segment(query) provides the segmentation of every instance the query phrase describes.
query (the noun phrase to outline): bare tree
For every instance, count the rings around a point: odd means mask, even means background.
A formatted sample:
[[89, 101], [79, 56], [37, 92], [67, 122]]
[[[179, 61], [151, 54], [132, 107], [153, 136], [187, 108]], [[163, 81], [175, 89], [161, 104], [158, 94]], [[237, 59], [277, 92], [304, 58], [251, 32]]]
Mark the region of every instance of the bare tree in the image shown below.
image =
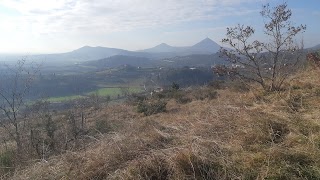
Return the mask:
[[27, 64], [25, 59], [18, 61], [15, 66], [11, 66], [7, 65], [6, 71], [3, 71], [1, 75], [0, 88], [0, 111], [2, 111], [1, 117], [0, 124], [14, 140], [16, 143], [18, 156], [20, 156], [22, 152], [22, 133], [25, 127], [25, 123], [22, 121], [26, 119], [23, 116], [22, 109], [24, 106], [26, 101], [26, 97], [30, 90], [31, 86], [35, 79], [39, 71], [39, 66], [33, 63]]
[[295, 41], [295, 37], [300, 33], [303, 33], [306, 29], [306, 25], [294, 26], [290, 19], [292, 15], [292, 10], [287, 8], [287, 3], [284, 3], [271, 8], [269, 4], [263, 6], [260, 13], [264, 20], [264, 33], [266, 42], [251, 39], [255, 32], [254, 28], [250, 26], [246, 26], [238, 24], [237, 27], [227, 28], [226, 38], [222, 39], [222, 42], [231, 46], [231, 50], [223, 48], [220, 51], [222, 56], [228, 58], [228, 60], [238, 66], [232, 74], [243, 79], [256, 82], [262, 86], [266, 90], [274, 91], [279, 90], [292, 71], [296, 69], [297, 65], [301, 59], [303, 47], [303, 40], [299, 43]]
[[49, 101], [43, 100], [37, 100], [36, 102], [32, 104], [27, 106], [26, 113], [33, 115], [32, 118], [37, 120], [34, 125], [31, 126], [30, 135], [31, 144], [38, 156], [43, 159], [56, 152], [56, 146], [57, 142], [55, 136], [57, 129], [57, 122], [54, 121], [52, 112], [51, 112], [49, 107], [50, 103]]

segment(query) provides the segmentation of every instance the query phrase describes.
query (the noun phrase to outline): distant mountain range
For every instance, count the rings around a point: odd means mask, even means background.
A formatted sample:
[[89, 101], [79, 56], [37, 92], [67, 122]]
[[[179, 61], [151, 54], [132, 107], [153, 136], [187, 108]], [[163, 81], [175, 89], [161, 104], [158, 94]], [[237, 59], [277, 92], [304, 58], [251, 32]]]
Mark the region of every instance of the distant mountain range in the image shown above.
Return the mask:
[[154, 47], [149, 49], [141, 50], [141, 52], [156, 53], [171, 53], [169, 52], [183, 53], [184, 55], [193, 54], [211, 54], [215, 53], [219, 51], [220, 47], [217, 43], [212, 40], [208, 38], [207, 38], [192, 46], [184, 47], [174, 47], [169, 45], [165, 43], [160, 44]]
[[[174, 65], [177, 61], [179, 59], [178, 65], [188, 64], [194, 66], [197, 62], [197, 58], [203, 59], [207, 59], [205, 64], [214, 63], [214, 61], [209, 61], [208, 57], [214, 58], [218, 61], [220, 61], [219, 57], [215, 55], [221, 47], [215, 42], [209, 38], [206, 38], [201, 41], [191, 46], [180, 47], [176, 47], [163, 43], [151, 48], [137, 51], [130, 51], [122, 49], [103, 47], [95, 47], [85, 46], [70, 52], [53, 54], [31, 55], [26, 58], [34, 61], [41, 61], [45, 65], [50, 66], [69, 65], [83, 63], [90, 61], [94, 61], [93, 64], [96, 65], [100, 64], [103, 66], [110, 66], [110, 67], [121, 64], [129, 64], [132, 60], [132, 64], [139, 66], [144, 65], [152, 65], [156, 64], [160, 62], [166, 62], [165, 64], [169, 64]], [[26, 56], [0, 56], [0, 60], [16, 60], [22, 58]], [[319, 45], [306, 49], [307, 50], [315, 50], [320, 49], [320, 43]], [[157, 63], [150, 62], [152, 61], [157, 61]], [[200, 55], [207, 55], [209, 56], [198, 56]], [[200, 64], [202, 62], [198, 62]]]
[[[134, 51], [128, 51], [116, 49], [108, 50], [109, 54], [102, 54], [108, 52], [104, 50], [101, 54], [105, 56], [109, 55], [110, 57], [105, 58], [98, 60], [88, 61], [83, 64], [88, 65], [95, 66], [98, 68], [115, 67], [126, 64], [128, 65], [146, 67], [158, 66], [165, 67], [202, 66], [209, 66], [215, 64], [215, 63], [220, 64], [222, 63], [222, 59], [216, 54], [219, 50], [220, 46], [209, 38], [207, 38], [192, 46], [182, 47], [174, 47], [164, 43], [158, 45], [152, 48], [147, 49], [133, 52]], [[79, 51], [79, 54], [83, 54], [84, 50], [87, 50], [89, 47], [85, 48], [81, 48], [75, 51]], [[92, 49], [91, 52], [92, 54], [95, 49]], [[95, 52], [94, 54], [98, 54], [100, 53]]]
[[186, 56], [194, 54], [213, 54], [219, 51], [220, 46], [212, 40], [207, 38], [192, 46], [184, 47], [174, 47], [163, 43], [159, 45], [152, 48], [138, 51], [130, 51], [122, 49], [103, 47], [95, 47], [85, 46], [70, 52], [53, 54], [32, 55], [28, 57], [29, 59], [42, 61], [46, 64], [53, 65], [62, 64], [60, 65], [78, 63], [108, 58], [116, 55], [137, 57], [146, 58], [152, 60], [157, 60], [166, 58], [170, 58], [178, 56]]

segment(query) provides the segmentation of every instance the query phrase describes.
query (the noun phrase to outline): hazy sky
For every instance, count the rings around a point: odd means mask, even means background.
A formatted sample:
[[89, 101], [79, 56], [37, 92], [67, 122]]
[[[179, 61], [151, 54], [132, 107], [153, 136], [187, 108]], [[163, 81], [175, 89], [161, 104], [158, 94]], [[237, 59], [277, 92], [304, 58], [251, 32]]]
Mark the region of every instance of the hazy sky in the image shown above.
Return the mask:
[[[93, 46], [100, 46], [120, 48], [131, 50], [137, 50], [151, 47], [164, 42], [174, 46], [182, 46], [191, 45], [207, 37], [219, 43], [225, 34], [226, 27], [233, 26], [238, 23], [251, 25], [257, 28], [258, 39], [262, 33], [261, 27], [263, 21], [259, 13], [261, 6], [267, 2], [274, 4], [283, 2], [283, 0], [0, 0], [0, 53], [46, 53], [65, 52], [79, 48], [86, 45]], [[307, 24], [307, 30], [304, 36], [305, 46], [309, 47], [320, 43], [320, 0], [287, 0], [289, 7], [294, 11], [292, 20], [298, 24]]]

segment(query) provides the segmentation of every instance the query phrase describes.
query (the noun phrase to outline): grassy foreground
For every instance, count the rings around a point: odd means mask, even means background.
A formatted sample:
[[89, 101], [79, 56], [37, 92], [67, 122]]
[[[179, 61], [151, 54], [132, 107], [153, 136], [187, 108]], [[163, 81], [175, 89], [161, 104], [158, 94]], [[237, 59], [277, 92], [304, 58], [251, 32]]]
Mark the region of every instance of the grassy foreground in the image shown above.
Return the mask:
[[[98, 120], [108, 125], [108, 130], [100, 133], [81, 149], [77, 151], [68, 151], [62, 154], [51, 157], [46, 161], [40, 161], [15, 171], [11, 179], [40, 179], [156, 179], [276, 179], [320, 179], [320, 73], [316, 70], [308, 70], [293, 77], [285, 91], [274, 93], [266, 93], [257, 89], [239, 92], [239, 88], [232, 86], [218, 90], [211, 87], [204, 87], [199, 90], [191, 90], [184, 95], [193, 100], [180, 103], [173, 99], [168, 100], [166, 112], [147, 116], [137, 113], [135, 106], [124, 104], [105, 107], [88, 119], [88, 126], [94, 126]], [[194, 98], [201, 92], [217, 91], [218, 95], [215, 99], [201, 98]]]

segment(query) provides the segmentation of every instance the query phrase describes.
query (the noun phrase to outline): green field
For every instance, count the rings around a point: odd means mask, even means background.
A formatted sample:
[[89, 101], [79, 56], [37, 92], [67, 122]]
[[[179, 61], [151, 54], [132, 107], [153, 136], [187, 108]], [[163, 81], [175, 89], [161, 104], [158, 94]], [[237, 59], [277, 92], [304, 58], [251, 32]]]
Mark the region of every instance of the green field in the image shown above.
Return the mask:
[[115, 97], [119, 95], [121, 95], [120, 96], [124, 94], [124, 92], [132, 93], [136, 93], [141, 92], [141, 88], [139, 87], [107, 87], [105, 88], [101, 88], [97, 90], [86, 93], [86, 95], [97, 94], [100, 96], [106, 96]]
[[100, 96], [104, 97], [109, 96], [112, 98], [118, 97], [118, 95], [123, 96], [126, 92], [130, 94], [134, 93], [138, 93], [142, 91], [143, 90], [139, 87], [104, 87], [106, 88], [101, 88], [94, 91], [89, 92], [82, 95], [75, 95], [65, 96], [55, 97], [51, 97], [47, 99], [50, 102], [63, 102], [80, 98], [83, 98], [93, 94], [97, 94]]
[[52, 97], [48, 98], [47, 101], [52, 102], [62, 102], [76, 99], [80, 98], [84, 98], [84, 96], [78, 95], [70, 95], [72, 96], [68, 96]]

